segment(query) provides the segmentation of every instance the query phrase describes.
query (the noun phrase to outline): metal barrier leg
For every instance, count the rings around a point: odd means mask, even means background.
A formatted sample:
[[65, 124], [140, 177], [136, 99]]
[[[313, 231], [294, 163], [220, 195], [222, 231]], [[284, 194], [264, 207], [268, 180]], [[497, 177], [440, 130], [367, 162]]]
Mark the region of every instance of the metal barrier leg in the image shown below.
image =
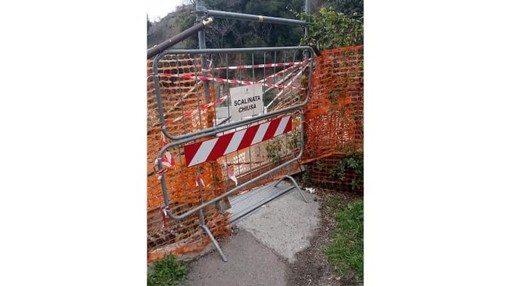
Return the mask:
[[219, 253], [223, 261], [226, 262], [228, 261], [223, 252], [221, 248], [216, 240], [212, 234], [209, 229], [206, 225], [200, 225], [200, 227], [204, 230], [211, 240], [216, 249]]
[[286, 175], [279, 179], [274, 186], [277, 187], [278, 184], [286, 178], [290, 179], [294, 185], [295, 186], [305, 202], [308, 203], [308, 201], [304, 195], [303, 191], [300, 188], [294, 178], [288, 175]]
[[199, 211], [199, 215], [200, 225], [199, 225], [209, 237], [213, 243], [216, 249], [219, 253], [223, 261], [226, 262], [228, 261], [225, 256], [222, 250], [217, 241], [214, 237], [211, 232], [207, 226], [205, 222], [204, 214], [203, 213], [203, 209], [200, 209]]

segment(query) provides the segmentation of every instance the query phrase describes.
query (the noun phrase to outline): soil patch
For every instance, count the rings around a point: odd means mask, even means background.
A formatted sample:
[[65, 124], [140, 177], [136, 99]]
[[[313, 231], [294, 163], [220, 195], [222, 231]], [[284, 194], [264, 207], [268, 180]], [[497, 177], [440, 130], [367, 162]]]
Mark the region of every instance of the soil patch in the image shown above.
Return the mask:
[[320, 203], [320, 226], [315, 232], [314, 237], [310, 240], [311, 246], [296, 254], [296, 261], [289, 265], [289, 269], [287, 273], [287, 285], [292, 286], [324, 286], [329, 285], [333, 286], [348, 285], [363, 285], [356, 282], [354, 276], [348, 274], [343, 277], [337, 277], [335, 270], [328, 262], [323, 250], [331, 242], [335, 225], [335, 214], [338, 209], [346, 205], [350, 202], [363, 197], [363, 194], [358, 192], [341, 192], [330, 190], [317, 189], [317, 197]]

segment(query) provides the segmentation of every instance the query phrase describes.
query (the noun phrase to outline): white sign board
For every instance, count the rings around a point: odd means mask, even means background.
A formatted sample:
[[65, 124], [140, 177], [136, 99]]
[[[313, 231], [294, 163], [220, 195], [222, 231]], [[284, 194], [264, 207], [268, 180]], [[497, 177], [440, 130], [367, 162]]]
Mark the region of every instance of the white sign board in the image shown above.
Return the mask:
[[238, 121], [244, 118], [248, 118], [263, 113], [263, 93], [262, 84], [257, 84], [255, 85], [243, 86], [230, 88], [231, 105], [230, 108], [231, 108], [230, 112], [232, 121]]

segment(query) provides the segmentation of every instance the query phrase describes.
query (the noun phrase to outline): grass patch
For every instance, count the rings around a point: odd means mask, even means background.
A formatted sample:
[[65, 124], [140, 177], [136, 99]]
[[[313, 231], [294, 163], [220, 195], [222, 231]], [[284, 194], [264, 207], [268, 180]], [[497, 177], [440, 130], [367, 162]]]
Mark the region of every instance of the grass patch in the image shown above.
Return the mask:
[[363, 281], [363, 200], [358, 200], [349, 204], [345, 207], [339, 210], [336, 215], [336, 225], [333, 236], [333, 240], [331, 244], [325, 248], [325, 253], [329, 261], [334, 267], [338, 275], [343, 278], [349, 280], [355, 277], [359, 281]]
[[333, 217], [336, 215], [337, 210], [345, 207], [346, 205], [345, 201], [336, 196], [330, 196], [332, 197], [328, 197], [325, 201], [324, 208], [328, 216]]
[[147, 280], [147, 286], [174, 286], [185, 279], [187, 277], [188, 271], [186, 267], [183, 262], [178, 261], [174, 255], [170, 255], [159, 261], [154, 262], [148, 271]]

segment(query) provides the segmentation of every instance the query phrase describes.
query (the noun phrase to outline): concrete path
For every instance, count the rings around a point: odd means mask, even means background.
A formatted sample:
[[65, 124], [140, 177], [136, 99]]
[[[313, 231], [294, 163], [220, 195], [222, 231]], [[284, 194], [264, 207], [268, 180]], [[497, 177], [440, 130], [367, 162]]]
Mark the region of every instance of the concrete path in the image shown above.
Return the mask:
[[304, 193], [309, 203], [305, 203], [303, 199], [297, 191], [292, 191], [281, 198], [270, 203], [262, 207], [254, 213], [238, 223], [239, 228], [247, 230], [252, 234], [263, 244], [269, 247], [285, 258], [292, 264], [295, 260], [294, 255], [298, 252], [309, 246], [314, 231], [319, 225], [320, 220], [319, 215], [319, 203], [315, 201], [310, 193]]
[[251, 285], [267, 285], [282, 286], [286, 285], [286, 281], [285, 277], [287, 266], [279, 257], [268, 248], [261, 244], [247, 231], [240, 229], [237, 235], [234, 236], [221, 246], [229, 262], [223, 262], [216, 251], [211, 252], [204, 256], [192, 262], [190, 266], [190, 273], [187, 281], [182, 285], [191, 286], [201, 286], [222, 285], [226, 286]]
[[183, 285], [188, 286], [211, 285], [272, 285], [277, 286], [286, 284], [286, 274], [288, 270], [288, 264], [295, 261], [295, 254], [309, 246], [314, 231], [319, 225], [319, 203], [314, 200], [314, 195], [305, 193], [309, 202], [305, 203], [297, 191], [294, 190], [260, 208], [249, 216], [238, 222], [239, 232], [220, 244], [229, 262], [223, 262], [217, 252], [213, 251], [190, 263], [190, 272], [187, 280]]

